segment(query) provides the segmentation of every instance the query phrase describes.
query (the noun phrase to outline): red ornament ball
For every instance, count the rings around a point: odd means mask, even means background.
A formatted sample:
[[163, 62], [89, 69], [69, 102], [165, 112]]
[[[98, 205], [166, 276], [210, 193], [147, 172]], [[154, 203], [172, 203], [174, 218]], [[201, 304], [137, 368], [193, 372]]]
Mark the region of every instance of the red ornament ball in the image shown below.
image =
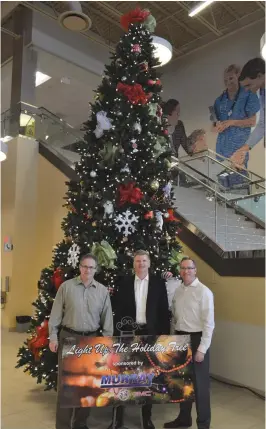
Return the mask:
[[141, 53], [141, 48], [139, 44], [134, 44], [132, 47], [131, 52], [137, 53]]

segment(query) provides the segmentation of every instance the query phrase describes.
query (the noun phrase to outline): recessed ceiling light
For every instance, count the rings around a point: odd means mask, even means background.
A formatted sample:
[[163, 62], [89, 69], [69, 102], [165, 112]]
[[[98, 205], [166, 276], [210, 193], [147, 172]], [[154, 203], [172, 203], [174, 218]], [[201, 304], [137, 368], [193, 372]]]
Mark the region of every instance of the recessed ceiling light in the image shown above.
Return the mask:
[[36, 87], [51, 79], [51, 77], [39, 71], [37, 71], [36, 74], [35, 85]]

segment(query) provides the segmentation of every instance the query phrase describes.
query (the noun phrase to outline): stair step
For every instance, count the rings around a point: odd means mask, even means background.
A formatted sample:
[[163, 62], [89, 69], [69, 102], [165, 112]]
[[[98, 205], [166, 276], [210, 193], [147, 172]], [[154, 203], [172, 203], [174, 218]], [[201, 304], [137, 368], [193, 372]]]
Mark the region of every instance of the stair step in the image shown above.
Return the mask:
[[[217, 220], [220, 226], [232, 226], [239, 227], [240, 223], [244, 228], [249, 229], [254, 229], [256, 228], [254, 223], [250, 221], [245, 221], [243, 217], [242, 217], [240, 221], [238, 218], [232, 217], [223, 217], [217, 216]], [[208, 215], [199, 220], [199, 215], [192, 215], [182, 210], [177, 209], [177, 212], [193, 223], [196, 224], [206, 224], [215, 224], [215, 216]]]
[[[261, 229], [255, 229], [254, 225], [248, 228], [241, 226], [243, 227], [227, 225], [222, 225], [218, 224], [217, 229], [218, 233], [230, 234], [243, 235], [251, 237], [255, 237], [257, 236], [265, 238], [265, 231]], [[213, 222], [212, 224], [205, 222], [197, 222], [197, 226], [200, 230], [204, 229], [204, 230], [208, 229], [214, 232], [215, 230], [215, 226]]]
[[[225, 250], [232, 251], [261, 250], [265, 249], [265, 230], [256, 228], [256, 224], [250, 220], [246, 220], [245, 216], [235, 212], [235, 209], [227, 206], [222, 202], [217, 203], [214, 199], [210, 200], [207, 198], [207, 192], [202, 188], [195, 189], [189, 188], [176, 187], [174, 191], [175, 195], [175, 205], [178, 213], [198, 228], [203, 233]], [[217, 223], [217, 231], [215, 234], [215, 223]]]

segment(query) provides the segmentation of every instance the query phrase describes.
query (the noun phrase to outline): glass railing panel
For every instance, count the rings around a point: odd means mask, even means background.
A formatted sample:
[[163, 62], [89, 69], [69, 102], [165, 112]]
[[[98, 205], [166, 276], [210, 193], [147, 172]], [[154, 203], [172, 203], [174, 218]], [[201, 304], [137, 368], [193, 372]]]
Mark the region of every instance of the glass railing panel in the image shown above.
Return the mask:
[[248, 195], [250, 192], [250, 186], [258, 184], [265, 188], [265, 179], [258, 175], [244, 168], [240, 169], [237, 169], [230, 159], [218, 156], [216, 153], [210, 150], [207, 150], [190, 156], [181, 157], [179, 161], [186, 169], [187, 172], [193, 172], [198, 178], [203, 177], [208, 180], [208, 184], [213, 183], [217, 183], [225, 187], [234, 191], [235, 195]]
[[252, 219], [253, 218], [255, 222], [257, 222], [262, 225], [260, 226], [265, 226], [265, 195], [254, 195], [235, 201], [236, 207], [242, 209], [243, 213], [247, 215], [248, 217]]
[[253, 250], [264, 249], [264, 230], [255, 228], [257, 227], [251, 220], [247, 221], [245, 216], [236, 212], [235, 207], [236, 203], [230, 204], [231, 192], [217, 184], [212, 182], [210, 187], [205, 181], [205, 177], [201, 180], [193, 174], [188, 173], [182, 164], [178, 165], [179, 174], [176, 187], [174, 189], [177, 209], [181, 216], [194, 226], [208, 239], [217, 244], [222, 250], [226, 251]]
[[[72, 166], [73, 168], [75, 163], [79, 161], [80, 157], [76, 150], [75, 144], [84, 138], [84, 134], [81, 130], [76, 129], [59, 117], [43, 107], [37, 108], [21, 102], [20, 111], [20, 124], [19, 133], [25, 136], [34, 138], [40, 142]], [[13, 118], [10, 110], [9, 110], [1, 114], [1, 139], [9, 139], [10, 136], [11, 124]]]

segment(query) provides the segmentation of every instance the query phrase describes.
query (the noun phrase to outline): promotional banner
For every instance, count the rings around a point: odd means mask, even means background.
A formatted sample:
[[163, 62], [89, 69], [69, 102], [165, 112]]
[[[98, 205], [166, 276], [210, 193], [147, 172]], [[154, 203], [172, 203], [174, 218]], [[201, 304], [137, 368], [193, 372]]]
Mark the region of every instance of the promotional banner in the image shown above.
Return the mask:
[[153, 403], [160, 404], [180, 402], [194, 399], [193, 385], [191, 378], [191, 367], [192, 355], [189, 336], [140, 336], [121, 337], [84, 337], [77, 343], [75, 339], [70, 337], [66, 339], [62, 351], [61, 383], [59, 395], [61, 407], [102, 407], [123, 404], [138, 404]]

